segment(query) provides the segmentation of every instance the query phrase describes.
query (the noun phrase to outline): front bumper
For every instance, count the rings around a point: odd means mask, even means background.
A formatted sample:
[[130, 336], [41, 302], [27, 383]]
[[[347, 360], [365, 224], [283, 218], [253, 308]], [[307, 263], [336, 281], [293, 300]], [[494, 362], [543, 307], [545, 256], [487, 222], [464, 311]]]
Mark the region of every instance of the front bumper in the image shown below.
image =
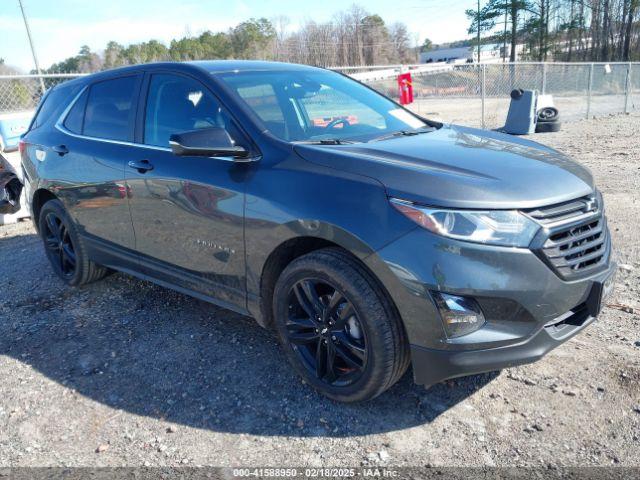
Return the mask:
[[[438, 237], [422, 229], [416, 229], [366, 259], [368, 265], [382, 281], [397, 306], [409, 339], [415, 381], [419, 384], [431, 385], [450, 378], [496, 370], [535, 361], [591, 324], [599, 313], [603, 286], [610, 283], [617, 266], [611, 259], [589, 277], [571, 281], [562, 280], [531, 250], [471, 244]], [[471, 296], [479, 302], [487, 320], [485, 325], [475, 332], [456, 338], [447, 338], [438, 310], [429, 291], [440, 291], [456, 295]]]
[[567, 314], [566, 317], [544, 326], [536, 333], [522, 342], [502, 347], [466, 351], [440, 350], [425, 348], [415, 345], [411, 345], [411, 352], [415, 383], [428, 386], [452, 378], [493, 371], [537, 361], [550, 351], [578, 333], [594, 321], [599, 313], [601, 298], [600, 288], [595, 284], [586, 302]]

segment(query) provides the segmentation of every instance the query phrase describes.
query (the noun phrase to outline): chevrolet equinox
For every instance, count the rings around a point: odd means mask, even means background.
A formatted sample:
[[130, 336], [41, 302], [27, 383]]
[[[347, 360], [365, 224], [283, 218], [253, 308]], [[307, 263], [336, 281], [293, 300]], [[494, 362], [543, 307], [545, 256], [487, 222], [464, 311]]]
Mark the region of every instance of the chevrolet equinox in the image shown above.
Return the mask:
[[52, 268], [71, 287], [102, 279], [111, 270], [121, 271], [255, 318], [260, 325], [276, 330], [285, 356], [305, 381], [332, 399], [350, 402], [371, 399], [394, 385], [411, 364], [415, 382], [426, 386], [454, 377], [490, 371], [535, 361], [594, 321], [612, 284], [615, 269], [602, 198], [589, 171], [557, 151], [523, 138], [425, 120], [371, 89], [341, 74], [308, 66], [252, 61], [206, 61], [129, 66], [61, 83], [47, 92], [20, 146], [31, 211]]

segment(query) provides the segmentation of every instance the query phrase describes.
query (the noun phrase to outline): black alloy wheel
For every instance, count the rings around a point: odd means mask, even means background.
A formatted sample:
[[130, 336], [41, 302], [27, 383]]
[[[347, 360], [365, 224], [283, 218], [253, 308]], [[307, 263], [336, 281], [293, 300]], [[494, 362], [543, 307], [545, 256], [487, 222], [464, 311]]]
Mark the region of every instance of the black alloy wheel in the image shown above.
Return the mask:
[[410, 363], [409, 346], [399, 315], [368, 270], [348, 252], [338, 247], [327, 247], [300, 256], [289, 263], [279, 276], [273, 291], [273, 319], [285, 356], [304, 382], [332, 400], [347, 402], [365, 401], [374, 398], [395, 384], [406, 371]]
[[288, 339], [303, 366], [320, 381], [331, 386], [348, 386], [358, 381], [366, 368], [367, 358], [367, 349], [366, 336], [353, 305], [342, 292], [326, 281], [312, 278], [304, 278], [293, 285], [289, 292], [288, 317], [285, 324]]
[[61, 276], [68, 279], [74, 276], [76, 269], [76, 254], [73, 242], [68, 229], [63, 220], [54, 213], [50, 211], [45, 217], [43, 234], [45, 242], [45, 246], [47, 254], [51, 263]]
[[78, 234], [76, 226], [60, 201], [56, 199], [48, 201], [41, 207], [38, 218], [38, 230], [43, 243], [46, 255], [54, 271], [68, 286], [81, 286], [103, 278], [109, 273], [108, 269], [92, 261], [88, 255], [82, 239]]

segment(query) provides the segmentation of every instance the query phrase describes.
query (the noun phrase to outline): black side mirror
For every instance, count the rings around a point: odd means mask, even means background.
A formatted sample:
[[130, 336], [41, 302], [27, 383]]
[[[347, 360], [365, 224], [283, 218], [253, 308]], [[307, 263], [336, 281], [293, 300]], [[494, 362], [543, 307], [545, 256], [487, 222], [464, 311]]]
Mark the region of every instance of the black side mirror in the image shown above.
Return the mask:
[[226, 130], [220, 127], [212, 127], [170, 135], [169, 142], [173, 153], [178, 156], [231, 157], [240, 161], [249, 157], [249, 153], [244, 147], [236, 145]]

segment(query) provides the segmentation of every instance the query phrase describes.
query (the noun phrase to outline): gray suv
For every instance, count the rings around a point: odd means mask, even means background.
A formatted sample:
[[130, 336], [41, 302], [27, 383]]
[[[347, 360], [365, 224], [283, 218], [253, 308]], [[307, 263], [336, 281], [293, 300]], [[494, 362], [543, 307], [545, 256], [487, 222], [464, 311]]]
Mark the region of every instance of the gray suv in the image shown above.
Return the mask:
[[360, 401], [376, 397], [394, 384], [411, 364], [416, 382], [428, 386], [446, 379], [535, 361], [594, 321], [610, 288], [615, 267], [602, 199], [588, 170], [558, 152], [531, 141], [494, 132], [437, 123], [418, 116], [358, 82], [331, 71], [304, 66], [268, 62], [210, 61], [132, 66], [91, 75], [56, 86], [46, 94], [20, 146], [33, 218], [54, 271], [70, 286], [80, 286], [118, 270], [253, 317], [261, 326], [276, 330], [284, 355], [306, 382], [335, 401]]

